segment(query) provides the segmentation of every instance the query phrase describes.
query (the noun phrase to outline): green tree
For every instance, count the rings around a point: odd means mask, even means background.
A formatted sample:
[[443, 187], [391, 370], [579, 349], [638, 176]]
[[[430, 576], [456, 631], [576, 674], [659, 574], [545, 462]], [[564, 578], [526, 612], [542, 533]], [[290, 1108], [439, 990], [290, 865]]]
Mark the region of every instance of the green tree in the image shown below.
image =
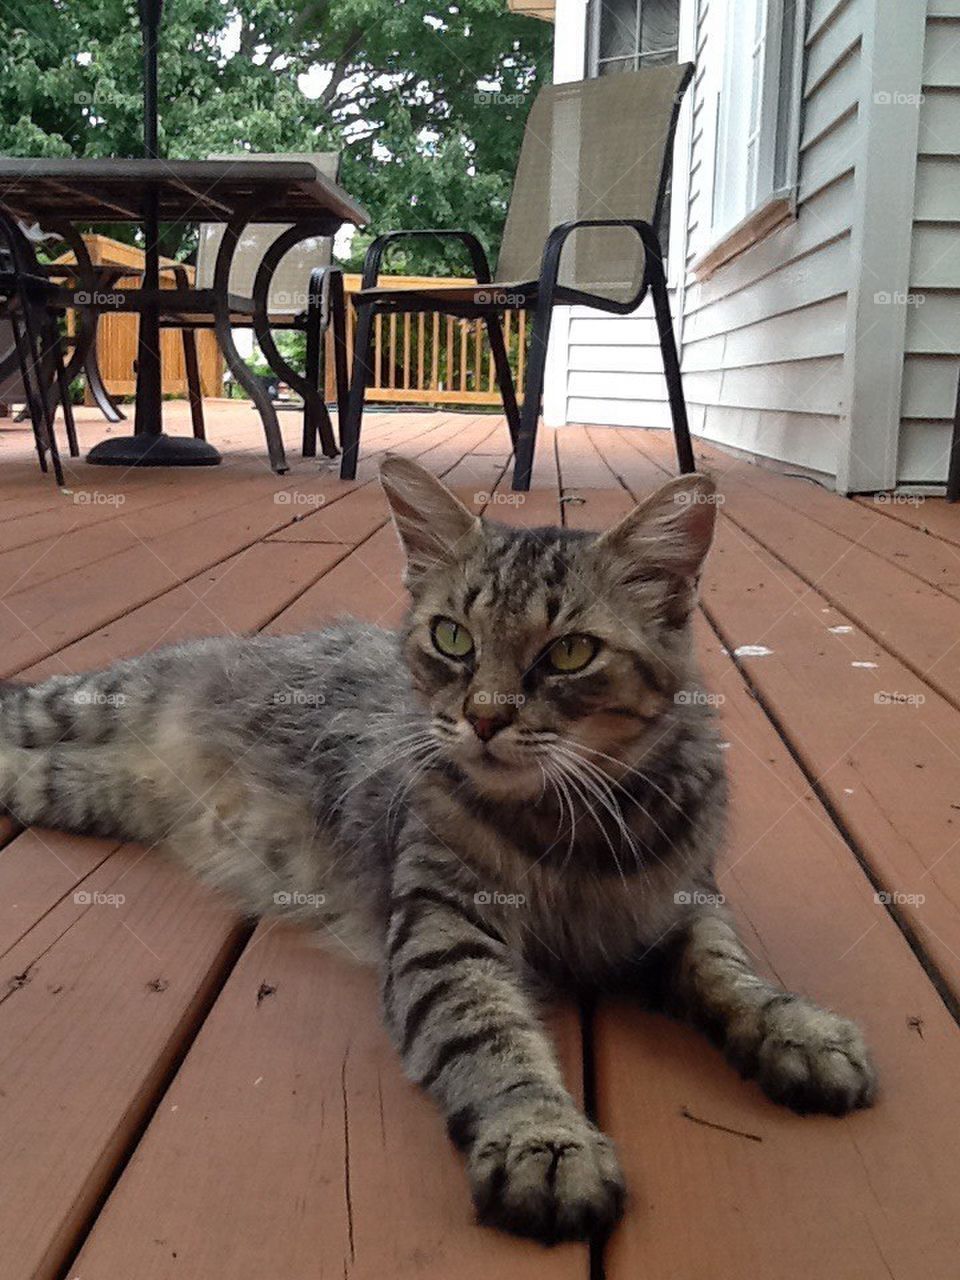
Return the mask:
[[[465, 225], [493, 250], [499, 241], [524, 120], [537, 84], [547, 75], [551, 31], [547, 24], [507, 13], [505, 0], [468, 0], [446, 4], [414, 0], [165, 0], [160, 52], [161, 152], [171, 158], [200, 157], [217, 152], [343, 150], [342, 182], [371, 211], [372, 229]], [[0, 42], [5, 52], [5, 74], [0, 81], [0, 152], [14, 155], [117, 156], [142, 154], [141, 40], [135, 0], [5, 0], [0, 10]], [[410, 259], [391, 259], [397, 270], [459, 271], [465, 266], [462, 253], [431, 242]], [[168, 227], [164, 234], [165, 250], [183, 255], [193, 246], [188, 227]], [[349, 266], [358, 263], [369, 236], [355, 236]], [[129, 238], [131, 228], [111, 228], [111, 233]]]

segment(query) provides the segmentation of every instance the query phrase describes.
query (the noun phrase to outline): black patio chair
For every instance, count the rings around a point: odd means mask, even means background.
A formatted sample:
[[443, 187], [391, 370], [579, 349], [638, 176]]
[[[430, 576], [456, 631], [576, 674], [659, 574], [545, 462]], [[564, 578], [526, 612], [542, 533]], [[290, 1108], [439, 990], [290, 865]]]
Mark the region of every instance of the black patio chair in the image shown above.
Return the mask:
[[[658, 231], [669, 180], [673, 140], [681, 99], [694, 71], [691, 64], [674, 64], [574, 83], [552, 85], [540, 90], [528, 118], [495, 274], [477, 237], [465, 230], [392, 231], [378, 237], [366, 252], [361, 289], [353, 298], [357, 313], [353, 369], [345, 422], [341, 423], [342, 477], [351, 480], [356, 474], [365, 391], [372, 376], [371, 355], [375, 316], [382, 313], [431, 312], [484, 321], [515, 454], [513, 489], [529, 489], [542, 396], [547, 343], [554, 305], [578, 304], [623, 316], [634, 311], [651, 291], [680, 471], [695, 471]], [[477, 286], [393, 286], [378, 280], [385, 252], [390, 245], [417, 237], [459, 238], [469, 254]], [[505, 311], [534, 311], [522, 409], [518, 409], [500, 318]]]
[[[278, 379], [292, 386], [304, 398], [302, 456], [315, 457], [318, 434], [324, 454], [334, 458], [338, 452], [333, 427], [324, 399], [324, 335], [332, 322], [339, 422], [346, 413], [347, 364], [342, 271], [332, 264], [332, 236], [313, 236], [303, 240], [286, 224], [252, 223], [246, 227], [234, 253], [228, 285], [231, 327], [253, 329], [266, 361]], [[213, 307], [181, 313], [167, 309], [161, 313], [161, 328], [181, 328], [194, 436], [205, 439], [199, 367], [194, 330], [217, 328], [217, 312]], [[224, 224], [206, 223], [200, 226], [194, 288], [213, 294], [215, 265], [225, 230]], [[214, 155], [211, 159], [299, 160], [312, 164], [322, 176], [339, 180], [340, 152], [314, 153], [244, 153], [240, 156]], [[305, 371], [302, 375], [288, 364], [275, 343], [272, 330], [300, 330], [306, 334]], [[184, 266], [161, 267], [162, 271], [173, 271], [178, 290], [189, 287]]]
[[48, 471], [47, 453], [52, 463], [56, 483], [63, 488], [64, 478], [55, 431], [55, 416], [58, 399], [63, 408], [71, 455], [79, 455], [59, 322], [64, 313], [61, 294], [37, 260], [32, 247], [5, 211], [0, 210], [0, 398], [6, 402], [25, 401], [29, 412], [41, 471]]

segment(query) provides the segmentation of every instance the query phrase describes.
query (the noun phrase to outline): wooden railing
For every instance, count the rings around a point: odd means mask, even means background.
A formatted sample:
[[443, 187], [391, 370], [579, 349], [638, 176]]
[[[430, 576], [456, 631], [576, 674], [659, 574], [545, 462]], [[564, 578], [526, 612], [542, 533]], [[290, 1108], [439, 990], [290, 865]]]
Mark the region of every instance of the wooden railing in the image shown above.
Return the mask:
[[[368, 401], [436, 405], [500, 405], [491, 353], [483, 321], [457, 319], [436, 314], [406, 314], [379, 315], [375, 321], [374, 380], [367, 393]], [[523, 390], [527, 337], [526, 313], [505, 313], [503, 318], [505, 342], [519, 398]], [[352, 364], [356, 314], [350, 296], [360, 288], [360, 276], [346, 274], [348, 353]], [[391, 284], [408, 285], [436, 283], [436, 278], [390, 276]], [[334, 398], [332, 353], [328, 346], [326, 394], [329, 399]], [[475, 282], [470, 278], [444, 278], [444, 283], [469, 285]]]
[[[98, 361], [106, 388], [114, 396], [134, 395], [136, 388], [135, 362], [137, 357], [138, 319], [136, 313], [104, 311], [99, 320], [97, 340]], [[187, 381], [181, 333], [175, 330], [162, 330], [160, 337], [164, 395], [187, 396]], [[84, 238], [93, 263], [128, 267], [142, 272], [145, 259], [141, 249], [97, 234], [86, 234]], [[224, 361], [212, 331], [202, 330], [197, 333], [197, 347], [202, 389], [205, 396], [222, 396]], [[116, 292], [140, 287], [140, 276], [119, 279], [112, 289]], [[162, 287], [174, 287], [175, 282], [171, 274], [165, 271], [161, 277]], [[74, 331], [74, 315], [68, 311], [67, 320], [68, 334]], [[56, 261], [73, 263], [73, 253], [65, 253]], [[88, 387], [85, 394], [85, 404], [94, 404]], [[187, 266], [188, 279], [192, 282], [195, 268]], [[163, 258], [163, 266], [173, 265], [169, 259]]]

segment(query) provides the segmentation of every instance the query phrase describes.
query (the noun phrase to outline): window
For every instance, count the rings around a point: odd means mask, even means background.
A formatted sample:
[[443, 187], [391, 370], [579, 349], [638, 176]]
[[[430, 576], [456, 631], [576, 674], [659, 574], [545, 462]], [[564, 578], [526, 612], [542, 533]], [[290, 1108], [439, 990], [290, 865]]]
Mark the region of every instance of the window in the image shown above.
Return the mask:
[[588, 62], [591, 77], [677, 61], [679, 13], [679, 0], [593, 0], [590, 6], [588, 40]]
[[717, 242], [770, 202], [788, 199], [795, 184], [801, 71], [803, 0], [729, 0], [726, 5], [711, 5], [706, 18], [708, 28], [705, 50], [713, 74], [705, 78], [706, 95], [714, 97], [715, 115], [711, 224], [712, 240]]

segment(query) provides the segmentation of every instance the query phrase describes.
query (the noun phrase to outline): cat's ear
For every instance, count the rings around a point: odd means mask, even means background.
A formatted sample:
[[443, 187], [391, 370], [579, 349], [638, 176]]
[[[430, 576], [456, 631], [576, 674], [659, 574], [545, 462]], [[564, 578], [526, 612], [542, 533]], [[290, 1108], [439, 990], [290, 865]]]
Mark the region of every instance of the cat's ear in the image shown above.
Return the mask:
[[428, 471], [412, 461], [398, 457], [387, 457], [380, 466], [380, 480], [391, 508], [395, 525], [407, 558], [407, 580], [413, 579], [438, 564], [452, 564], [463, 557], [472, 538], [480, 528], [480, 520]]
[[677, 477], [661, 487], [597, 540], [594, 548], [616, 569], [619, 581], [626, 586], [648, 582], [659, 577], [678, 580], [694, 588], [713, 536], [718, 499], [714, 481], [707, 475], [696, 474]]

